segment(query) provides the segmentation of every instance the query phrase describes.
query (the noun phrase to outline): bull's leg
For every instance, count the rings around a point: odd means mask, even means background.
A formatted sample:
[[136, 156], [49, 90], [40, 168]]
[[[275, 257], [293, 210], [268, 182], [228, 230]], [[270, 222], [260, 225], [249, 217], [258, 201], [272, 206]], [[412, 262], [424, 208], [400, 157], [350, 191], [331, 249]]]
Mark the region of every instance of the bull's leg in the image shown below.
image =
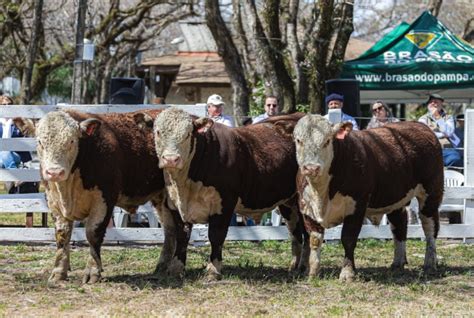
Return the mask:
[[187, 249], [190, 238], [192, 231], [192, 224], [183, 222], [178, 212], [173, 210], [173, 218], [175, 225], [176, 244], [175, 253], [173, 258], [169, 264], [167, 270], [168, 274], [178, 277], [182, 276], [184, 273], [187, 256]]
[[281, 215], [285, 218], [292, 245], [292, 259], [289, 270], [292, 271], [298, 269], [305, 272], [307, 266], [309, 255], [308, 236], [303, 224], [301, 215], [299, 212], [298, 206], [296, 200], [292, 200], [289, 206], [285, 205], [280, 205], [279, 208]]
[[321, 267], [321, 250], [324, 238], [324, 228], [318, 223], [308, 216], [304, 215], [304, 222], [306, 229], [309, 233], [309, 250], [310, 248], [309, 257], [309, 263], [308, 274], [309, 278], [313, 278], [319, 275]]
[[86, 237], [90, 246], [90, 256], [87, 262], [82, 281], [84, 284], [88, 283], [92, 284], [98, 282], [101, 278], [102, 267], [101, 256], [101, 247], [105, 236], [106, 228], [110, 220], [114, 206], [108, 207], [105, 206], [105, 202], [100, 204], [96, 204], [94, 209], [92, 209], [90, 214], [85, 223]]
[[344, 248], [345, 254], [341, 272], [339, 278], [340, 281], [352, 281], [355, 276], [355, 272], [354, 251], [357, 244], [357, 240], [363, 223], [364, 218], [365, 206], [363, 211], [357, 210], [357, 206], [356, 208], [355, 214], [348, 216], [344, 219], [341, 237], [342, 244]]
[[227, 234], [231, 219], [233, 209], [230, 211], [224, 211], [224, 213], [220, 215], [214, 215], [209, 219], [209, 223], [208, 234], [211, 246], [211, 253], [210, 257], [209, 262], [206, 269], [207, 273], [208, 279], [213, 280], [218, 280], [222, 278], [222, 250], [225, 239]]
[[439, 200], [434, 197], [428, 196], [425, 202], [420, 203], [420, 211], [419, 215], [422, 225], [426, 240], [426, 247], [424, 265], [424, 270], [429, 272], [436, 270], [437, 266], [436, 243], [436, 238], [440, 227], [438, 210], [439, 204]]
[[393, 236], [394, 244], [394, 257], [393, 262], [391, 266], [392, 269], [403, 269], [407, 263], [406, 252], [407, 228], [408, 222], [408, 218], [406, 209], [402, 208], [394, 211], [386, 216], [390, 223]]
[[53, 212], [53, 216], [55, 223], [55, 236], [57, 248], [54, 266], [54, 268], [48, 280], [49, 283], [54, 283], [58, 281], [67, 279], [67, 273], [70, 268], [70, 242], [73, 226], [73, 222], [64, 218], [58, 213]]
[[168, 207], [165, 203], [163, 197], [158, 200], [152, 202], [156, 210], [160, 220], [161, 225], [164, 231], [164, 242], [156, 268], [154, 273], [161, 273], [166, 271], [172, 259], [175, 252], [176, 246], [176, 225], [172, 213]]

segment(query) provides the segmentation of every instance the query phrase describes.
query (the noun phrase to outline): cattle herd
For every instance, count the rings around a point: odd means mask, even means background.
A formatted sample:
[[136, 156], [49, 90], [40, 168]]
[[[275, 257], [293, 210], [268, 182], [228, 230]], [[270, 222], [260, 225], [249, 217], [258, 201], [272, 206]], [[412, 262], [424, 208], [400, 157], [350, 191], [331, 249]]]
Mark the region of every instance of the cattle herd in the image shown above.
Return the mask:
[[83, 277], [83, 283], [94, 283], [100, 280], [102, 270], [101, 247], [114, 207], [118, 206], [134, 214], [138, 206], [150, 201], [156, 209], [165, 235], [164, 245], [155, 272], [165, 275], [182, 275], [185, 269], [187, 250], [193, 224], [208, 223], [211, 252], [206, 270], [210, 279], [219, 279], [222, 274], [222, 249], [234, 211], [253, 218], [258, 222], [265, 212], [278, 207], [287, 225], [292, 244], [292, 258], [290, 268], [313, 277], [318, 275], [324, 230], [342, 223], [341, 241], [345, 252], [340, 279], [350, 281], [355, 275], [354, 251], [365, 216], [377, 225], [384, 213], [390, 222], [394, 240], [394, 256], [392, 267], [402, 269], [406, 263], [407, 215], [405, 207], [414, 196], [419, 201], [421, 222], [426, 238], [425, 270], [436, 270], [436, 239], [439, 228], [438, 208], [443, 195], [443, 165], [440, 145], [430, 129], [419, 123], [396, 123], [372, 130], [347, 132], [343, 124], [331, 125], [323, 116], [299, 114], [274, 116], [260, 123], [231, 129], [206, 118], [197, 118], [176, 108], [118, 114], [97, 115], [68, 111], [50, 112], [37, 123], [27, 119], [16, 118], [15, 122], [24, 132], [37, 137], [37, 148], [48, 204], [54, 218], [57, 248], [54, 268], [49, 279], [51, 283], [67, 279], [70, 262], [70, 241], [74, 221], [83, 220], [91, 252]]

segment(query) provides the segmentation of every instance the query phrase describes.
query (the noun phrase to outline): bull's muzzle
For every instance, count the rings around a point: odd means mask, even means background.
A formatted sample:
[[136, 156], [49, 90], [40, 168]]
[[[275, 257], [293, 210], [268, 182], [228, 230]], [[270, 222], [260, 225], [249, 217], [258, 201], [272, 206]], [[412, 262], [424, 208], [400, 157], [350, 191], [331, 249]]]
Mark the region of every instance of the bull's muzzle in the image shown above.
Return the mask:
[[65, 168], [49, 168], [44, 170], [46, 171], [45, 172], [43, 176], [46, 181], [50, 181], [55, 182], [64, 181], [66, 178]]
[[161, 167], [164, 168], [180, 168], [181, 166], [182, 160], [180, 155], [175, 154], [173, 155], [163, 155], [161, 158]]
[[319, 175], [321, 168], [322, 167], [318, 164], [306, 164], [301, 167], [301, 173], [306, 176], [315, 177]]

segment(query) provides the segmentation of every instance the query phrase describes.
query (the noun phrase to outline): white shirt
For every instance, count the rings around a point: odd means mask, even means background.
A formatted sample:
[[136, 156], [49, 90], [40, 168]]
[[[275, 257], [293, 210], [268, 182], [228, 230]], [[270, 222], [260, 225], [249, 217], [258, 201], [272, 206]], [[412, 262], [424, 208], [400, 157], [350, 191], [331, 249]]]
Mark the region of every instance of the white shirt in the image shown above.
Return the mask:
[[234, 127], [233, 117], [227, 115], [223, 115], [221, 114], [220, 116], [210, 117], [214, 122], [222, 124], [229, 127]]
[[253, 118], [252, 121], [253, 124], [260, 122], [270, 117], [266, 112]]

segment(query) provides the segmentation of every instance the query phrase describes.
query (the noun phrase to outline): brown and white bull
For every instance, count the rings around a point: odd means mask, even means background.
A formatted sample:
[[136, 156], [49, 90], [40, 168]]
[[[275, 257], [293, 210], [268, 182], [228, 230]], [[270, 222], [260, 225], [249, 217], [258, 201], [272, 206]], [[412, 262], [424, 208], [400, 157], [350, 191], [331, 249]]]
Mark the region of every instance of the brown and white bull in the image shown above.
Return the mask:
[[301, 211], [304, 216], [306, 229], [310, 234], [310, 252], [309, 275], [316, 276], [320, 269], [320, 253], [323, 240], [324, 229], [343, 224], [341, 238], [345, 253], [343, 265], [340, 275], [340, 280], [352, 280], [355, 274], [354, 251], [365, 216], [377, 224], [385, 213], [391, 224], [395, 248], [392, 268], [403, 268], [406, 262], [407, 214], [404, 208], [414, 196], [418, 199], [420, 207], [420, 217], [426, 238], [426, 250], [424, 266], [427, 270], [436, 268], [436, 248], [435, 241], [439, 228], [438, 208], [442, 199], [443, 191], [443, 163], [440, 145], [432, 131], [422, 124], [410, 122], [390, 124], [380, 128], [362, 131], [353, 131], [341, 139], [342, 124], [332, 127], [328, 121], [319, 115], [307, 115], [299, 121], [294, 130], [294, 136], [299, 167], [298, 184]]
[[275, 116], [263, 123], [237, 128], [230, 128], [220, 124], [214, 124], [210, 118], [195, 119], [182, 110], [171, 108], [165, 110], [157, 116], [154, 124], [155, 144], [160, 166], [163, 170], [171, 208], [178, 210], [182, 220], [179, 230], [175, 257], [172, 262], [176, 275], [184, 271], [188, 243], [193, 223], [209, 223], [208, 229], [211, 246], [211, 253], [207, 270], [209, 278], [216, 279], [221, 278], [222, 249], [233, 212], [252, 217], [258, 222], [263, 213], [278, 206], [287, 223], [292, 242], [293, 259], [290, 267], [295, 270], [300, 263], [303, 243], [307, 238], [296, 198], [296, 181], [297, 166], [292, 131], [301, 115]]
[[[41, 177], [45, 181], [47, 201], [55, 223], [57, 250], [55, 264], [49, 281], [54, 282], [66, 279], [69, 268], [70, 241], [74, 220], [84, 220], [86, 236], [90, 246], [90, 255], [83, 278], [84, 283], [94, 283], [100, 279], [102, 268], [100, 252], [106, 229], [115, 206], [121, 207], [134, 214], [138, 206], [150, 200], [159, 212], [163, 211], [164, 192], [164, 182], [162, 170], [158, 168], [158, 162], [154, 148], [153, 136], [151, 132], [140, 129], [134, 120], [142, 114], [132, 113], [99, 115], [87, 114], [71, 111], [50, 112], [41, 119], [35, 127], [28, 121], [17, 118], [16, 123], [24, 131], [36, 135], [38, 156], [40, 161]], [[159, 266], [171, 260], [174, 250], [174, 240], [167, 240], [160, 258]], [[167, 220], [167, 213], [161, 221], [169, 238], [174, 235], [174, 230]], [[155, 117], [159, 110], [146, 111], [147, 116]]]

